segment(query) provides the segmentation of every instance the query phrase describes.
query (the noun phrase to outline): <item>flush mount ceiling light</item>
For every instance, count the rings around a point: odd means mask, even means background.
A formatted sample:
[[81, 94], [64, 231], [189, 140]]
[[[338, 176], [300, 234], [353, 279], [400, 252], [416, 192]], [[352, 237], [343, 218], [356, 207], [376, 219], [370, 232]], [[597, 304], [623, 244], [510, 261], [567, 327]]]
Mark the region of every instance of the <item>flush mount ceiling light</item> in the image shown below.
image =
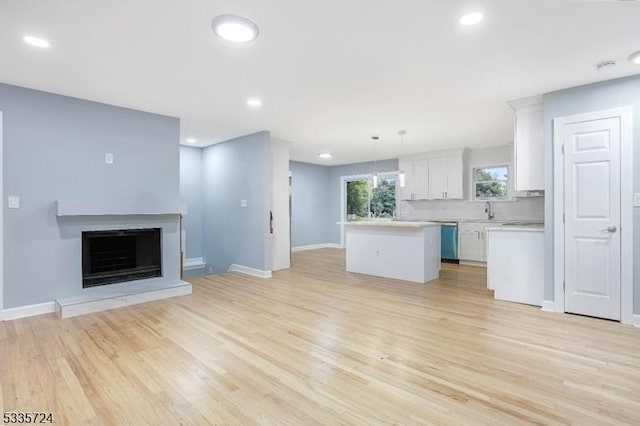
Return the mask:
[[188, 138], [186, 141], [191, 144], [195, 144], [196, 142], [196, 140], [192, 138]]
[[629, 57], [629, 61], [634, 64], [639, 65], [640, 65], [640, 51], [638, 51], [634, 53]]
[[50, 42], [44, 39], [38, 37], [27, 35], [23, 37], [23, 41], [29, 45], [41, 48], [49, 48], [50, 46]]
[[484, 19], [484, 15], [480, 12], [472, 12], [464, 15], [460, 18], [459, 23], [464, 26], [470, 26], [475, 25], [479, 23]]
[[226, 14], [215, 17], [212, 21], [211, 25], [214, 33], [222, 39], [236, 43], [245, 43], [255, 40], [259, 34], [259, 28], [254, 22], [241, 16], [229, 14]]
[[256, 98], [249, 98], [247, 101], [247, 105], [254, 108], [257, 108], [262, 106], [262, 102], [260, 99]]
[[319, 155], [320, 158], [325, 159], [331, 159], [333, 156], [334, 155], [330, 152], [321, 152]]

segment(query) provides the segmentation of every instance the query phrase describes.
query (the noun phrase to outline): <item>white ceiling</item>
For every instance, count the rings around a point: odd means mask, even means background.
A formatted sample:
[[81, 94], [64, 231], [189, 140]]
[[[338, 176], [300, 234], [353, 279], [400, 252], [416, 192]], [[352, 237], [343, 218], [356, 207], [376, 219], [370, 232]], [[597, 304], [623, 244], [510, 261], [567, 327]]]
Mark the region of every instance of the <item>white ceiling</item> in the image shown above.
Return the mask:
[[[398, 129], [407, 129], [404, 154], [446, 148], [499, 145], [512, 141], [512, 117], [507, 101], [577, 85], [639, 73], [640, 67], [627, 62], [628, 55], [640, 49], [640, 1], [452, 0], [217, 0], [131, 0], [127, 1], [45, 0], [3, 0], [0, 4], [0, 81], [97, 101], [180, 117], [182, 142], [194, 137], [202, 146], [261, 130], [270, 130], [274, 138], [292, 142], [292, 159], [327, 164], [337, 164], [374, 159], [371, 134], [381, 135], [378, 159], [399, 155]], [[250, 45], [235, 45], [218, 39], [210, 29], [211, 18], [224, 13], [242, 14], [258, 23], [261, 37]], [[471, 10], [482, 10], [486, 21], [471, 29], [458, 26], [459, 16]], [[52, 42], [49, 50], [39, 50], [21, 42], [24, 34], [38, 35]], [[615, 68], [597, 71], [594, 65], [609, 58], [619, 61]], [[263, 107], [254, 111], [245, 104], [251, 95], [263, 99]], [[331, 161], [320, 160], [316, 155], [326, 149], [336, 154]]]

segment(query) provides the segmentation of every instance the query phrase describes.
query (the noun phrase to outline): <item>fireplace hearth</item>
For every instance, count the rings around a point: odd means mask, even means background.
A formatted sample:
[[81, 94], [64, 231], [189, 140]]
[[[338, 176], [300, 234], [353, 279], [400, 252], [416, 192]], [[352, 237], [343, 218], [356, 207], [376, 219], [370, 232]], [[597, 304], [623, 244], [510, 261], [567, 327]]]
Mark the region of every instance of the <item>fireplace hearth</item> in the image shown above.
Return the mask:
[[161, 228], [150, 228], [148, 229], [135, 229], [82, 232], [82, 264], [83, 288], [85, 288], [162, 276], [161, 257]]

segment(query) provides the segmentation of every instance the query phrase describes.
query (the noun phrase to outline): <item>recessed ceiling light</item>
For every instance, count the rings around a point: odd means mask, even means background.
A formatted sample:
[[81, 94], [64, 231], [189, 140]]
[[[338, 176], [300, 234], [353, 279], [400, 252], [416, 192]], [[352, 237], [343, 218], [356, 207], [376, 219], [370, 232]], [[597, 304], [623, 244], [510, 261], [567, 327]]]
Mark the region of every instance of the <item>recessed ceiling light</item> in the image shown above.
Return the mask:
[[256, 98], [250, 98], [247, 100], [247, 104], [248, 106], [256, 108], [262, 106], [262, 102], [260, 99]]
[[319, 155], [320, 158], [325, 159], [329, 159], [333, 157], [333, 154], [330, 152], [321, 152]]
[[189, 137], [186, 141], [191, 144], [195, 144], [196, 143], [196, 139], [190, 138]]
[[640, 65], [640, 51], [638, 51], [634, 53], [629, 57], [629, 61], [633, 63], [634, 64]]
[[220, 15], [212, 20], [212, 29], [220, 38], [237, 43], [243, 43], [255, 40], [259, 34], [259, 28], [254, 22], [246, 18], [235, 15], [227, 14], [225, 15]]
[[28, 44], [36, 47], [43, 48], [49, 48], [51, 43], [44, 39], [37, 37], [28, 35], [23, 37], [23, 41]]
[[459, 23], [462, 25], [467, 26], [471, 26], [477, 24], [483, 20], [484, 19], [484, 15], [480, 12], [472, 12], [464, 15], [460, 18]]

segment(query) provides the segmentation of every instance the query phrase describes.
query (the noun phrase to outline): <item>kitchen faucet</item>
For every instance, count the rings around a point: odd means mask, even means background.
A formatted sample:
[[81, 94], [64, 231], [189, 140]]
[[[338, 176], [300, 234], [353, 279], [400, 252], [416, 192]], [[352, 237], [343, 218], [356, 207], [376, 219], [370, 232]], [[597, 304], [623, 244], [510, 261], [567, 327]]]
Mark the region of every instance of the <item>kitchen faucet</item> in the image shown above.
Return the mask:
[[487, 216], [489, 220], [492, 220], [494, 218], [494, 214], [491, 209], [491, 203], [488, 201], [486, 201], [485, 208], [485, 213], [487, 213]]

